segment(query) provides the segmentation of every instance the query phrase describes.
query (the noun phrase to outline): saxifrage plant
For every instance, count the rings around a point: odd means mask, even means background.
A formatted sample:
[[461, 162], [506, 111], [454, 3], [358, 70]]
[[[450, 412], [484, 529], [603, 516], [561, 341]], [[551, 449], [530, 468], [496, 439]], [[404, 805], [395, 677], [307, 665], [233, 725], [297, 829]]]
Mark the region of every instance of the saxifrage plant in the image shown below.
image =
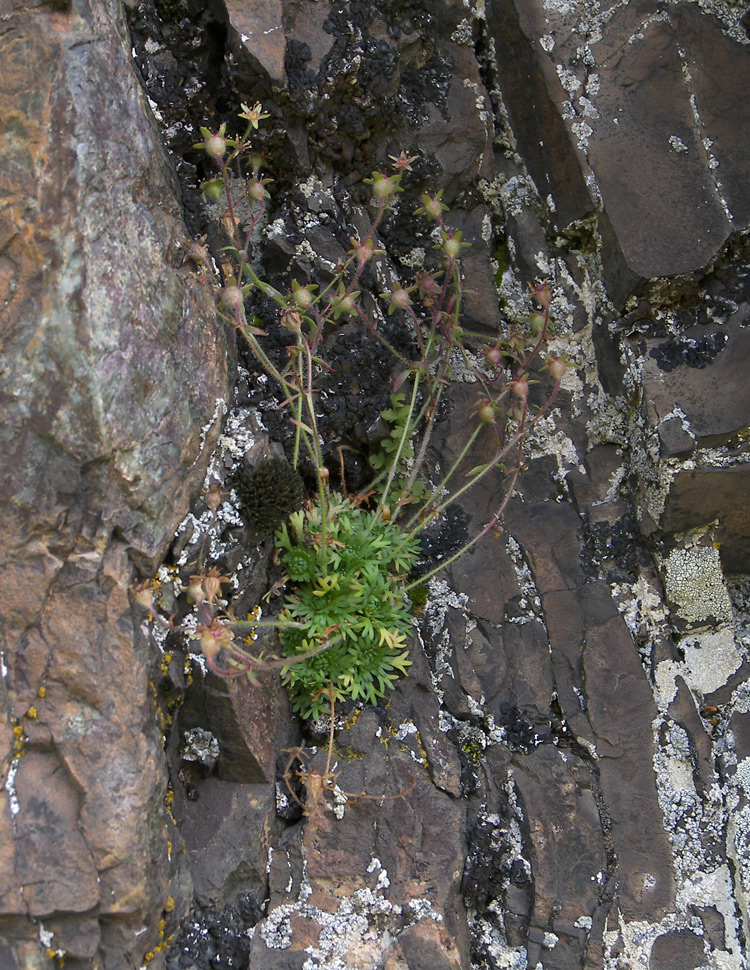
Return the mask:
[[[523, 448], [530, 431], [555, 400], [567, 363], [546, 353], [552, 291], [546, 283], [534, 287], [528, 325], [489, 337], [465, 332], [461, 324], [461, 254], [467, 243], [446, 224], [442, 193], [422, 196], [416, 215], [432, 221], [438, 265], [379, 294], [386, 313], [398, 315], [414, 341], [415, 359], [408, 359], [387, 338], [361, 306], [359, 286], [369, 263], [384, 254], [378, 247], [378, 231], [387, 212], [398, 204], [402, 178], [416, 160], [401, 153], [388, 171], [375, 171], [366, 182], [371, 188], [373, 218], [364, 238], [351, 237], [351, 249], [326, 284], [292, 282], [283, 293], [258, 276], [251, 258], [251, 244], [264, 217], [269, 179], [261, 177], [261, 160], [252, 150], [251, 135], [265, 115], [260, 106], [243, 106], [244, 135], [229, 139], [224, 124], [215, 134], [203, 128], [201, 148], [218, 172], [204, 187], [213, 200], [223, 199], [222, 227], [226, 235], [219, 302], [221, 315], [243, 336], [252, 354], [279, 388], [295, 434], [290, 463], [297, 469], [305, 456], [315, 471], [316, 491], [274, 534], [287, 590], [279, 618], [261, 622], [279, 628], [285, 658], [260, 658], [239, 645], [237, 635], [247, 628], [214, 608], [223, 581], [215, 578], [203, 585], [205, 622], [196, 633], [211, 666], [225, 674], [251, 673], [260, 666], [280, 666], [296, 711], [303, 717], [315, 717], [346, 698], [375, 704], [409, 666], [407, 640], [412, 623], [408, 592], [463, 555], [498, 526], [523, 464]], [[315, 400], [317, 379], [325, 367], [324, 336], [338, 321], [358, 321], [370, 338], [381, 342], [393, 354], [394, 372], [391, 406], [383, 415], [391, 430], [373, 457], [373, 481], [365, 494], [347, 496], [332, 492], [321, 444]], [[421, 533], [472, 487], [499, 467], [506, 476], [494, 514], [462, 547], [409, 583], [409, 575], [419, 555]], [[434, 483], [426, 475], [428, 450], [442, 397], [450, 387], [456, 362], [473, 375], [477, 389], [473, 415], [467, 415], [466, 440], [455, 463]], [[278, 364], [264, 346], [265, 332], [247, 311], [248, 295], [255, 289], [278, 304], [281, 325], [294, 337], [286, 363]], [[545, 401], [534, 409], [529, 393], [538, 369], [548, 369], [554, 380]], [[486, 462], [467, 469], [466, 464], [480, 433], [490, 440]], [[217, 662], [223, 652], [229, 667]]]

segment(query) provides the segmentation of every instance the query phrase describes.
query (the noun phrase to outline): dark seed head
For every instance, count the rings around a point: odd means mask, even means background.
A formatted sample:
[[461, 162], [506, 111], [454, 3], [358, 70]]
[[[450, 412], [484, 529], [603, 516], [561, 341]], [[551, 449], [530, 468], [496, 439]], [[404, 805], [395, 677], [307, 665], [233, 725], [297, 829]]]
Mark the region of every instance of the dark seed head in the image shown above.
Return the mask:
[[236, 490], [239, 496], [241, 512], [248, 527], [262, 537], [269, 535], [302, 506], [304, 499], [304, 486], [298, 473], [286, 459], [277, 457], [263, 458], [251, 469], [241, 469], [237, 474]]

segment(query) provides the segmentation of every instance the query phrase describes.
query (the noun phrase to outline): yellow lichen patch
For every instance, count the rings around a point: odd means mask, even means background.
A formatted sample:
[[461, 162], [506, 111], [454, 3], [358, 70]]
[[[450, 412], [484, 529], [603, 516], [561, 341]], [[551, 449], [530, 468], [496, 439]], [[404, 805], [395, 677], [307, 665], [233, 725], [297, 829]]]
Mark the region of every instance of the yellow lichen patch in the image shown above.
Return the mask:
[[14, 716], [11, 720], [14, 742], [14, 757], [18, 757], [23, 753], [26, 740], [26, 736], [22, 727]]
[[[167, 949], [174, 935], [166, 936], [166, 918], [160, 919], [158, 935], [160, 941], [154, 948], [146, 953], [143, 958], [143, 967], [152, 962], [155, 956]], [[174, 900], [172, 896], [168, 896], [164, 908], [164, 913], [171, 913], [174, 909]]]
[[167, 679], [169, 672], [169, 667], [173, 658], [173, 652], [165, 652], [161, 659], [161, 663], [160, 667], [162, 675]]
[[[256, 605], [253, 609], [249, 611], [246, 618], [246, 622], [256, 622], [262, 615], [262, 610], [260, 606]], [[246, 636], [242, 638], [242, 642], [247, 646], [252, 646], [258, 637], [257, 631], [255, 629], [251, 629]]]
[[362, 712], [362, 708], [357, 707], [345, 718], [345, 729], [349, 730], [355, 725], [359, 717]]
[[38, 693], [38, 697], [41, 698], [45, 698], [46, 696], [46, 686], [43, 685], [39, 687]]
[[38, 713], [36, 707], [31, 706], [27, 711], [25, 716], [31, 720], [38, 720]]

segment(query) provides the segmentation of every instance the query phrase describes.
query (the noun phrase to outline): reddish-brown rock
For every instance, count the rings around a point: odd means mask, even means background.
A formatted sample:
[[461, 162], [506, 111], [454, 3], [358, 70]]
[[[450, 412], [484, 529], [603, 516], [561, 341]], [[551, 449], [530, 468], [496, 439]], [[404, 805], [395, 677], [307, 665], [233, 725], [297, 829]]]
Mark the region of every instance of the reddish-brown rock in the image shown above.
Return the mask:
[[47, 947], [66, 955], [70, 966], [104, 966], [132, 970], [159, 940], [159, 923], [171, 894], [182, 907], [181, 889], [170, 885], [170, 841], [175, 839], [165, 805], [165, 766], [149, 682], [153, 648], [135, 636], [128, 591], [138, 566], [157, 564], [192, 493], [199, 488], [226, 397], [226, 350], [210, 298], [181, 265], [184, 234], [175, 186], [134, 73], [120, 5], [95, 1], [73, 5], [3, 6], [3, 74], [0, 242], [3, 358], [0, 379], [2, 464], [0, 490], [4, 532], [0, 563], [3, 580], [3, 777], [0, 810], [4, 969], [34, 967]]

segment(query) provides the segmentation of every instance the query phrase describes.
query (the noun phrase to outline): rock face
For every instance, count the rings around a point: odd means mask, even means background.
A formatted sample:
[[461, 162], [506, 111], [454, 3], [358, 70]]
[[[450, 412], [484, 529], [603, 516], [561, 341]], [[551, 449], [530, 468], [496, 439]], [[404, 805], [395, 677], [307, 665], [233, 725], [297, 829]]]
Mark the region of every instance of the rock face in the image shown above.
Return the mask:
[[563, 223], [587, 218], [597, 207], [603, 245], [603, 268], [611, 300], [620, 306], [637, 284], [658, 277], [701, 271], [715, 257], [732, 234], [747, 227], [750, 207], [745, 176], [750, 160], [742, 126], [748, 109], [745, 99], [737, 98], [735, 80], [750, 81], [746, 30], [738, 16], [723, 23], [703, 13], [695, 3], [680, 3], [663, 10], [657, 3], [606, 4], [592, 11], [583, 3], [565, 4], [519, 3], [505, 0], [488, 4], [487, 25], [496, 44], [501, 93], [507, 80], [516, 93], [528, 74], [541, 111], [532, 111], [521, 97], [506, 102], [522, 153], [542, 194], [549, 190]]
[[[0, 794], [0, 966], [15, 970], [64, 959], [66, 968], [208, 967], [445, 970], [746, 968], [743, 940], [750, 934], [748, 640], [747, 410], [744, 378], [750, 271], [746, 79], [750, 73], [747, 15], [735, 4], [675, 4], [420, 0], [128, 1], [125, 18], [117, 0], [75, 0], [28, 9], [2, 4], [4, 82], [0, 225], [3, 427], [3, 788]], [[232, 348], [185, 256], [184, 236], [205, 236], [218, 259], [224, 240], [199, 185], [210, 173], [195, 145], [200, 127], [234, 129], [241, 104], [259, 101], [271, 115], [256, 135], [274, 181], [271, 212], [252, 254], [273, 285], [321, 281], [369, 221], [364, 179], [402, 150], [416, 158], [396, 211], [381, 226], [379, 271], [361, 280], [368, 307], [387, 279], [410, 280], [434, 242], [416, 214], [420, 193], [441, 190], [470, 249], [464, 257], [466, 327], [491, 331], [513, 327], [528, 313], [528, 282], [554, 280], [555, 350], [573, 361], [554, 409], [537, 427], [504, 529], [432, 581], [412, 649], [413, 669], [382, 706], [341, 712], [330, 764], [326, 736], [294, 722], [274, 674], [251, 686], [197, 673], [179, 636], [155, 641], [132, 615], [127, 589], [137, 570], [152, 575], [199, 488], [219, 431]], [[322, 446], [334, 456], [343, 443], [354, 488], [393, 376], [378, 348], [346, 326], [329, 338], [335, 373], [321, 376]], [[179, 608], [180, 588], [195, 561], [209, 559], [234, 576], [235, 615], [249, 614], [271, 585], [270, 546], [252, 547], [228, 501], [214, 519], [200, 503], [183, 522], [159, 581], [164, 612]], [[242, 370], [211, 475], [228, 494], [238, 460], [256, 448], [281, 449], [289, 432], [257, 374]], [[442, 461], [461, 450], [473, 388], [457, 384], [433, 445]], [[468, 536], [494, 513], [502, 479], [470, 492], [449, 526]], [[253, 308], [275, 341], [275, 309], [256, 294]]]
[[2, 284], [2, 465], [0, 489], [3, 523], [2, 698], [4, 787], [0, 793], [0, 963], [9, 970], [49, 965], [48, 953], [65, 954], [66, 966], [104, 966], [129, 970], [159, 941], [159, 919], [190, 886], [171, 882], [170, 842], [178, 844], [165, 804], [166, 769], [149, 680], [154, 658], [149, 645], [135, 636], [128, 591], [137, 569], [158, 564], [186, 504], [199, 487], [217, 434], [226, 394], [227, 352], [211, 301], [181, 264], [184, 233], [175, 183], [133, 71], [122, 10], [113, 2], [26, 8], [4, 3], [2, 53], [5, 88], [2, 109], [0, 260]]

